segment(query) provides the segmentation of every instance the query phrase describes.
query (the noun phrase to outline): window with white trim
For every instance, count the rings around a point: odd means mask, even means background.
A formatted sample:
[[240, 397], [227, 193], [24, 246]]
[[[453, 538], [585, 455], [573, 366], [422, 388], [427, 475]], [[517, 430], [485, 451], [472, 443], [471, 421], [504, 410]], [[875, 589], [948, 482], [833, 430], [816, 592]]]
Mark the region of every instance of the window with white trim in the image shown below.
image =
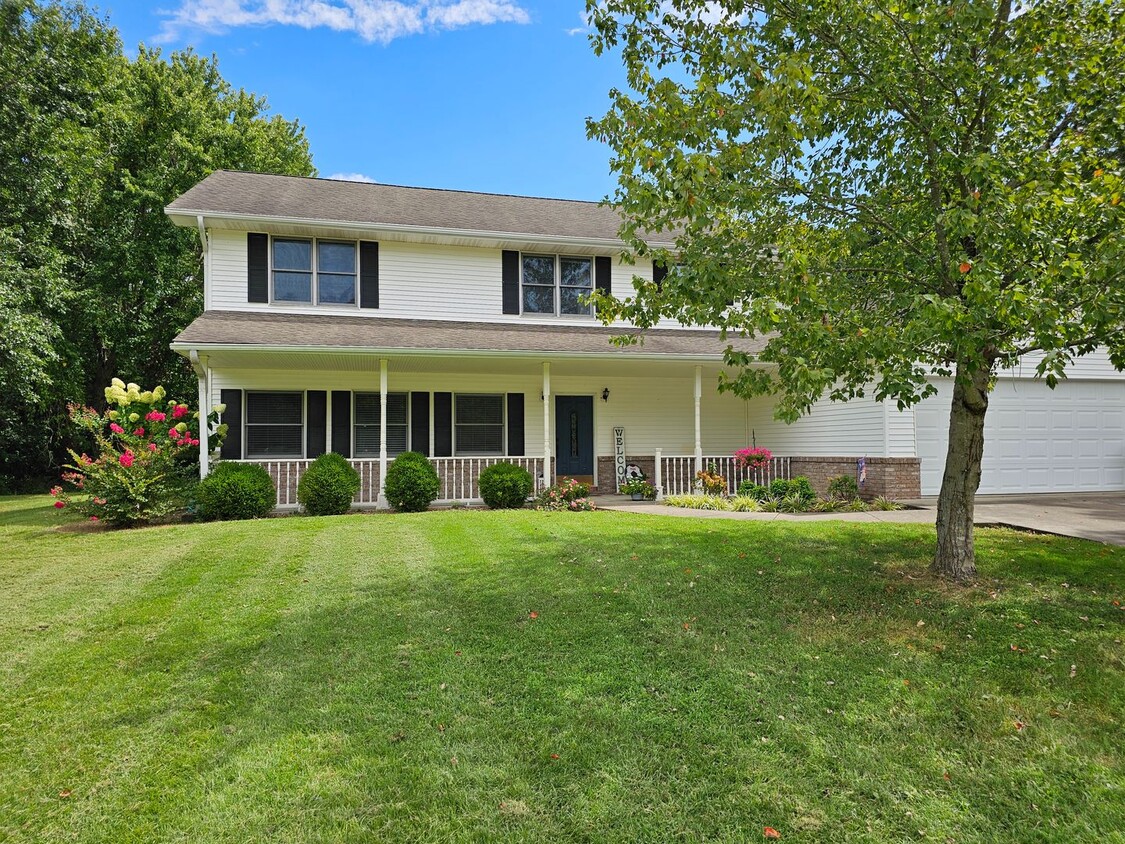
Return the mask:
[[[354, 435], [356, 457], [379, 457], [380, 427], [380, 412], [381, 406], [379, 393], [355, 393], [354, 412], [355, 416]], [[409, 411], [408, 393], [387, 393], [387, 452], [391, 457], [408, 450]]]
[[592, 258], [551, 255], [536, 255], [526, 254], [521, 256], [522, 313], [554, 315], [575, 315], [588, 316], [592, 314], [591, 305], [582, 303], [582, 297], [587, 296], [593, 292], [593, 262]]
[[301, 458], [303, 454], [304, 432], [304, 397], [302, 392], [247, 392], [245, 426], [246, 454], [248, 458]]
[[459, 456], [488, 456], [504, 454], [504, 394], [456, 394], [454, 398], [454, 412], [455, 454]]
[[281, 302], [329, 305], [355, 305], [357, 301], [357, 247], [355, 242], [274, 237], [272, 241], [272, 297], [274, 302]]

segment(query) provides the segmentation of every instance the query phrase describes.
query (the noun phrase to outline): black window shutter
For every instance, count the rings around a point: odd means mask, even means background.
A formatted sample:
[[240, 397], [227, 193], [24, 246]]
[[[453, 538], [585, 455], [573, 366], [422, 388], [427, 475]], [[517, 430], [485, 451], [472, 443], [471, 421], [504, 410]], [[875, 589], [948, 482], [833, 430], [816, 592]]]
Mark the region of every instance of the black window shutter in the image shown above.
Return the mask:
[[610, 257], [598, 256], [595, 259], [595, 285], [598, 290], [603, 291], [607, 294], [612, 294], [611, 283], [612, 266]]
[[307, 422], [306, 433], [307, 437], [306, 450], [306, 457], [312, 459], [324, 454], [327, 449], [327, 391], [320, 391], [310, 391], [306, 393]]
[[434, 427], [434, 457], [441, 457], [453, 456], [452, 396], [451, 392], [434, 392], [433, 397]]
[[220, 400], [226, 407], [221, 417], [221, 422], [228, 426], [228, 430], [221, 447], [220, 458], [226, 460], [237, 460], [242, 459], [242, 389], [222, 389], [220, 393]]
[[519, 291], [520, 275], [519, 251], [505, 250], [502, 253], [502, 301], [504, 314], [520, 314], [520, 295]]
[[332, 437], [331, 450], [347, 458], [351, 458], [352, 406], [352, 393], [348, 391], [332, 391], [331, 397], [332, 407]]
[[507, 455], [512, 456], [525, 456], [524, 416], [524, 393], [507, 393], [507, 426], [508, 448]]
[[663, 282], [667, 275], [667, 265], [663, 262], [654, 261], [652, 269], [653, 280], [658, 289], [662, 289]]
[[430, 394], [426, 392], [410, 392], [411, 408], [410, 416], [411, 422], [411, 441], [410, 446], [411, 450], [429, 456], [430, 399]]
[[269, 235], [261, 233], [247, 233], [247, 301], [251, 303], [268, 303], [269, 299]]
[[379, 251], [377, 242], [369, 241], [361, 241], [359, 245], [360, 249], [360, 308], [368, 308], [377, 309], [379, 305]]

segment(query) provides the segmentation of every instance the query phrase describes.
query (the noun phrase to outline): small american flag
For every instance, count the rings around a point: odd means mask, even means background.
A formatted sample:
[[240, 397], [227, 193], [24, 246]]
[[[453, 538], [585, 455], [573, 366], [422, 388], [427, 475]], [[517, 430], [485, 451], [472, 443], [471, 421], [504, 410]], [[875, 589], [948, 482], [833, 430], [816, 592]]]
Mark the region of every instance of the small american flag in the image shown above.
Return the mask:
[[865, 457], [860, 457], [857, 461], [857, 468], [859, 485], [861, 486], [865, 485], [867, 474]]

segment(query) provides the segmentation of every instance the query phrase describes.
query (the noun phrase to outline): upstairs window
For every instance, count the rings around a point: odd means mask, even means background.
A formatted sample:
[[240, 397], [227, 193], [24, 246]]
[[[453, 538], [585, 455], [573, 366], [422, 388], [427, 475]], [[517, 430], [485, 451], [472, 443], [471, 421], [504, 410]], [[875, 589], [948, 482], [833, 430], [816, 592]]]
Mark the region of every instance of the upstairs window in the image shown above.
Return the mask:
[[[272, 252], [273, 286], [273, 301], [331, 305], [356, 305], [357, 260], [355, 243], [331, 241], [274, 238]], [[314, 271], [314, 252], [316, 258]]]
[[[355, 452], [357, 457], [379, 456], [380, 420], [380, 393], [355, 393], [355, 428], [354, 432]], [[408, 450], [408, 393], [387, 393], [387, 451], [389, 456], [395, 456]]]
[[581, 303], [582, 297], [590, 294], [593, 289], [593, 262], [591, 258], [537, 255], [523, 255], [521, 264], [523, 312], [533, 314], [588, 316], [592, 314], [591, 305]]

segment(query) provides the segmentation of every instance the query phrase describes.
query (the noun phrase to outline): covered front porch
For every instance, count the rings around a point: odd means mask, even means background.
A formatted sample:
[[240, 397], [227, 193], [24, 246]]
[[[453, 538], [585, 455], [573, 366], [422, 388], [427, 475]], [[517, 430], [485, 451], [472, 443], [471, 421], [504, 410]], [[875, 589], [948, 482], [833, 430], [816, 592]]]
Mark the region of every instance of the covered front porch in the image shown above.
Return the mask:
[[[383, 507], [383, 480], [396, 455], [410, 449], [430, 458], [441, 480], [441, 503], [479, 501], [479, 472], [496, 461], [514, 462], [531, 472], [538, 492], [563, 476], [589, 483], [595, 495], [616, 492], [628, 466], [637, 466], [663, 495], [693, 492], [697, 471], [713, 467], [733, 493], [744, 479], [759, 483], [804, 474], [819, 488], [833, 475], [857, 472], [857, 457], [867, 458], [867, 494], [917, 497], [912, 420], [870, 400], [816, 406], [813, 414], [789, 426], [776, 420], [772, 398], [745, 400], [718, 390], [723, 366], [720, 339], [716, 333], [666, 329], [646, 333], [643, 343], [618, 348], [608, 342], [614, 332], [582, 326], [473, 326], [462, 323], [220, 314], [203, 316], [174, 343], [190, 359], [198, 377], [200, 405], [226, 404], [223, 420], [229, 427], [219, 459], [261, 463], [276, 481], [279, 508], [295, 508], [298, 478], [317, 455], [333, 450], [353, 462], [363, 481], [356, 506]], [[755, 473], [735, 465], [733, 451], [751, 445], [769, 447], [776, 459]]]

